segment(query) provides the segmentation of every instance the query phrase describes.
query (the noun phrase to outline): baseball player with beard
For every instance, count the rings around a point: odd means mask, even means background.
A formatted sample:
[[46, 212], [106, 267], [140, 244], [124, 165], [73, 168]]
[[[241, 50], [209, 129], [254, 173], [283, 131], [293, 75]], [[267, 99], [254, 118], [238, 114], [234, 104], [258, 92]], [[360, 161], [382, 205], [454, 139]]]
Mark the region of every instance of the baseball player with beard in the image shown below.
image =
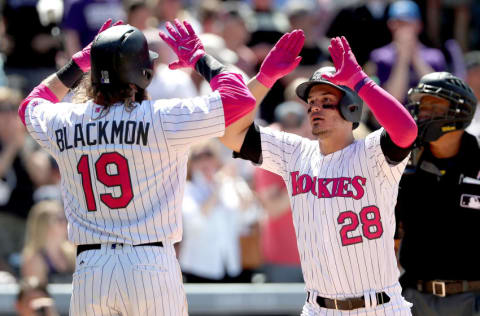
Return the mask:
[[[399, 102], [368, 78], [357, 63], [346, 38], [332, 38], [329, 48], [335, 67], [321, 68], [314, 73], [310, 80], [299, 85], [296, 90], [298, 96], [306, 102], [313, 135], [318, 138], [314, 141], [295, 135], [253, 125], [247, 131], [233, 137], [232, 145], [235, 149], [234, 156], [253, 161], [261, 167], [283, 177], [289, 192], [297, 241], [307, 293], [307, 299], [301, 315], [410, 315], [411, 304], [404, 300], [398, 280], [399, 274], [394, 249], [395, 218], [394, 211], [399, 181], [408, 159], [411, 146], [417, 135], [417, 127], [414, 120]], [[351, 131], [359, 125], [362, 108], [362, 101], [359, 96], [365, 101], [383, 128], [373, 132], [364, 139], [355, 140]], [[268, 84], [263, 91], [253, 91], [257, 101], [261, 100], [268, 89]]]
[[[170, 23], [165, 24], [170, 36], [160, 32], [160, 36], [177, 54], [178, 60], [169, 65], [171, 69], [186, 67], [194, 68], [209, 82], [213, 92], [205, 96], [187, 99], [149, 100], [145, 92], [152, 79], [154, 61], [158, 54], [149, 50], [145, 36], [136, 28], [118, 23], [111, 27], [111, 21], [106, 22], [93, 42], [81, 51], [75, 54], [67, 65], [47, 78], [28, 95], [19, 108], [19, 115], [34, 139], [53, 156], [58, 163], [62, 177], [61, 183], [70, 240], [77, 245], [77, 257], [69, 315], [187, 315], [187, 302], [173, 245], [182, 239], [181, 209], [189, 147], [199, 141], [217, 136], [227, 145], [231, 136], [242, 133], [249, 128], [255, 100], [240, 75], [230, 72], [221, 64], [206, 53], [201, 42], [188, 22], [181, 23], [175, 19], [175, 27]], [[275, 80], [294, 69], [300, 60], [297, 57], [301, 47], [287, 45], [303, 36], [303, 32], [296, 31], [283, 36], [264, 63], [263, 70], [256, 76], [265, 80]], [[79, 104], [59, 102], [80, 78], [89, 100]], [[249, 84], [255, 92], [261, 85], [255, 77]]]

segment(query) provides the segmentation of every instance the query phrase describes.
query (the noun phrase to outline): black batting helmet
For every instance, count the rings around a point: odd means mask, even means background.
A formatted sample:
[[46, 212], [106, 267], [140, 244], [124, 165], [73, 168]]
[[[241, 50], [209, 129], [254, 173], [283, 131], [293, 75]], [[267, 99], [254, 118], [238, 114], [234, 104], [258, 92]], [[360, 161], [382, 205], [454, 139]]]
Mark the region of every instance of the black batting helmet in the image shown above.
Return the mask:
[[153, 64], [155, 59], [158, 58], [158, 54], [148, 49], [147, 41], [143, 33], [135, 27], [128, 25], [116, 25], [100, 33], [95, 39], [91, 48], [91, 64], [92, 82], [104, 85], [127, 84], [132, 83], [143, 89], [149, 85], [153, 76]]
[[361, 117], [363, 105], [363, 102], [356, 92], [345, 86], [341, 85], [337, 85], [322, 77], [323, 74], [334, 74], [336, 71], [334, 67], [328, 66], [327, 67], [323, 67], [315, 71], [311, 78], [307, 81], [300, 84], [296, 89], [297, 96], [306, 102], [308, 102], [308, 96], [311, 89], [314, 85], [325, 84], [334, 87], [341, 91], [343, 95], [338, 104], [340, 114], [344, 119], [353, 123], [353, 129], [358, 127]]
[[[421, 145], [436, 140], [444, 134], [452, 131], [465, 129], [472, 121], [475, 111], [477, 100], [473, 91], [463, 80], [447, 72], [435, 72], [423, 76], [417, 86], [408, 90], [408, 101], [407, 108], [417, 123], [418, 129], [417, 145]], [[423, 96], [435, 96], [449, 101], [450, 105], [448, 111], [440, 116], [419, 117], [419, 111]]]

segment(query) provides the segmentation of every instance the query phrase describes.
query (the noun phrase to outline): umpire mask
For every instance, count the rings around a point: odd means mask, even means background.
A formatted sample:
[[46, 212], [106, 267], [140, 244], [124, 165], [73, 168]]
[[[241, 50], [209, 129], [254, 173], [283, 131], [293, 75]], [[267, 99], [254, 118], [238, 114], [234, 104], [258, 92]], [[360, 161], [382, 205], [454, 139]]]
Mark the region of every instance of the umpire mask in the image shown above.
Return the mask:
[[423, 76], [417, 86], [408, 90], [408, 98], [409, 102], [406, 107], [418, 125], [418, 136], [414, 146], [419, 147], [436, 140], [446, 133], [458, 130], [464, 130], [471, 122], [473, 118], [477, 102], [477, 100], [471, 88], [461, 79], [447, 72], [435, 72]]

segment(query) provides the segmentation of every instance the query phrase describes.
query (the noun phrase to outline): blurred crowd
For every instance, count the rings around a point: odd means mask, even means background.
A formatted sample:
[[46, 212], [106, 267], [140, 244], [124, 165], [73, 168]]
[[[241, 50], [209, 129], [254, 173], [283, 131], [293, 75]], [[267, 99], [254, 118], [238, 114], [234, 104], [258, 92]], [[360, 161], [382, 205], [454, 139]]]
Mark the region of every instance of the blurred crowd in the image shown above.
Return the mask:
[[[448, 71], [466, 80], [480, 99], [480, 9], [480, 0], [446, 0], [402, 1], [402, 5], [394, 6], [387, 0], [239, 0], [235, 1], [205, 0], [0, 0], [0, 283], [19, 282], [22, 289], [17, 310], [24, 315], [20, 304], [31, 291], [46, 297], [45, 284], [53, 282], [70, 282], [74, 267], [75, 249], [67, 240], [67, 226], [61, 202], [60, 175], [54, 160], [28, 137], [16, 113], [19, 103], [40, 80], [66, 63], [72, 54], [78, 51], [92, 40], [100, 26], [108, 19], [123, 20], [144, 32], [152, 49], [159, 53], [154, 79], [148, 89], [151, 99], [194, 97], [208, 92], [210, 86], [195, 72], [169, 69], [167, 65], [175, 59], [174, 54], [158, 36], [158, 30], [163, 30], [165, 22], [176, 18], [189, 21], [200, 36], [207, 52], [223, 63], [235, 66], [247, 80], [256, 73], [267, 53], [283, 33], [295, 29], [303, 29], [306, 37], [301, 64], [295, 71], [276, 83], [262, 103], [257, 119], [259, 123], [311, 138], [305, 107], [295, 94], [295, 87], [321, 66], [331, 64], [327, 48], [330, 37], [343, 35], [348, 39], [356, 56], [366, 73], [405, 105], [408, 89], [416, 85], [422, 76], [433, 71]], [[183, 207], [184, 221], [183, 241], [177, 245], [177, 251], [186, 282], [303, 282], [287, 191], [282, 179], [245, 162], [232, 159], [231, 154], [215, 141], [196, 145], [191, 152]], [[354, 131], [360, 137], [380, 127], [365, 106], [361, 127]], [[467, 131], [480, 138], [480, 110]]]

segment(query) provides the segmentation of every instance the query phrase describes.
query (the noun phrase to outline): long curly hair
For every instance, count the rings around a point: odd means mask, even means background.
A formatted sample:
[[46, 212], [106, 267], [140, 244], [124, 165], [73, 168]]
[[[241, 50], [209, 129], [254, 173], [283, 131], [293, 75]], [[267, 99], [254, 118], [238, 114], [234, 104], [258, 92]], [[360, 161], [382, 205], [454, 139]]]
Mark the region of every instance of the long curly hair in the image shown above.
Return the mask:
[[95, 103], [103, 106], [102, 112], [99, 117], [100, 118], [107, 114], [111, 106], [115, 104], [122, 103], [124, 106], [126, 111], [131, 112], [137, 105], [137, 104], [149, 98], [148, 94], [145, 89], [141, 89], [137, 85], [136, 90], [128, 84], [104, 85], [94, 83], [91, 79], [91, 72], [86, 72], [78, 84], [75, 88], [74, 87], [72, 101], [74, 103], [84, 103], [89, 100], [93, 99]]

